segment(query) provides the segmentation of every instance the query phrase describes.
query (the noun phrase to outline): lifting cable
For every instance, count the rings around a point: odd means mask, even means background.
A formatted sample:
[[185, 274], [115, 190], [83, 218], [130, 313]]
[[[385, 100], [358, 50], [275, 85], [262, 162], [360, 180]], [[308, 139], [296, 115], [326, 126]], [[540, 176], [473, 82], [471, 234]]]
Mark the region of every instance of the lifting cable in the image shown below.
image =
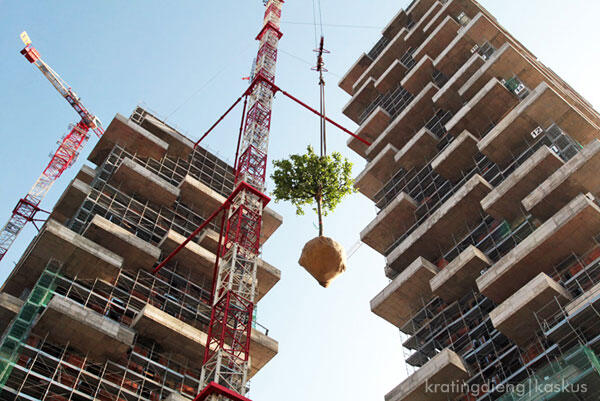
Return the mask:
[[[313, 18], [315, 37], [315, 43], [316, 49], [313, 51], [317, 53], [317, 63], [313, 70], [318, 72], [319, 76], [318, 82], [320, 93], [320, 153], [321, 157], [326, 156], [327, 152], [326, 145], [326, 135], [325, 104], [325, 87], [324, 72], [328, 71], [324, 68], [324, 62], [323, 55], [330, 52], [324, 49], [324, 38], [322, 18], [322, 13], [320, 0], [313, 0]], [[320, 35], [320, 41], [317, 41], [317, 25], [319, 25]]]

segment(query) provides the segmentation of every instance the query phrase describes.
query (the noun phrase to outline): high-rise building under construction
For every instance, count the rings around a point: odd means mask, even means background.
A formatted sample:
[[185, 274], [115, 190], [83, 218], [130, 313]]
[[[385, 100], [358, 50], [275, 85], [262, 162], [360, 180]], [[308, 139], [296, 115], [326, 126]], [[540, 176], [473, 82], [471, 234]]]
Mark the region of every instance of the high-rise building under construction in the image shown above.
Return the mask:
[[[149, 401], [194, 399], [203, 388], [201, 370], [211, 313], [211, 295], [220, 228], [217, 220], [185, 246], [165, 267], [153, 275], [157, 263], [177, 247], [219, 207], [232, 192], [235, 178], [233, 168], [165, 123], [139, 106], [129, 118], [117, 114], [87, 159], [97, 167], [84, 166], [66, 189], [39, 233], [29, 246], [0, 290], [0, 324], [5, 330], [0, 342], [0, 400], [53, 400]], [[251, 329], [250, 377], [257, 373], [278, 352], [278, 344], [254, 316]], [[260, 300], [280, 279], [280, 271], [263, 260], [258, 260], [256, 300]], [[260, 244], [265, 242], [282, 223], [282, 218], [270, 208], [264, 208]]]
[[473, 0], [416, 0], [395, 15], [373, 48], [360, 56], [338, 84], [351, 97], [342, 112], [359, 125], [357, 133], [372, 143], [369, 147], [352, 138], [347, 145], [368, 161], [366, 167], [357, 178], [357, 188], [379, 208], [375, 218], [361, 233], [362, 241], [386, 257], [385, 273], [391, 283], [371, 300], [371, 310], [400, 330], [408, 376], [385, 396], [386, 401], [460, 400], [467, 401], [597, 400], [600, 393], [600, 309], [600, 205], [600, 116], [589, 103], [504, 29], [490, 13]]

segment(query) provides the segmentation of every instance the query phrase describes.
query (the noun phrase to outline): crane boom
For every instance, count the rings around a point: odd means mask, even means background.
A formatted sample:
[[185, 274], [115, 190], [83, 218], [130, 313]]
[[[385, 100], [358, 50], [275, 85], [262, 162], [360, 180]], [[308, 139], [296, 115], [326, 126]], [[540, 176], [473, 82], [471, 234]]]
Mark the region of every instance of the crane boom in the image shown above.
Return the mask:
[[70, 132], [63, 137], [59, 146], [44, 170], [25, 197], [21, 198], [13, 210], [10, 218], [0, 232], [0, 262], [27, 222], [35, 223], [42, 220], [36, 218], [36, 213], [43, 210], [39, 208], [41, 202], [55, 181], [61, 176], [63, 172], [75, 162], [81, 149], [89, 138], [89, 130], [93, 131], [98, 137], [104, 133], [100, 121], [85, 108], [76, 94], [41, 58], [38, 52], [32, 45], [27, 33], [23, 31], [21, 38], [26, 46], [21, 52], [31, 64], [35, 64], [55, 88], [75, 110], [81, 118], [80, 122], [70, 127]]

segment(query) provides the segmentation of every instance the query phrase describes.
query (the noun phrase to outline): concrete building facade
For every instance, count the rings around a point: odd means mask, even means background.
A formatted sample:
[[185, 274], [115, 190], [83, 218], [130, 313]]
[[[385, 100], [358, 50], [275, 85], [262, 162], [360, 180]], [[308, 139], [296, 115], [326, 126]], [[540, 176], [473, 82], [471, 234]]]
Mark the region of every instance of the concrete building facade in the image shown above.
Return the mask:
[[385, 396], [386, 401], [461, 400], [597, 400], [600, 393], [600, 367], [597, 356], [600, 346], [600, 249], [597, 236], [600, 232], [600, 174], [600, 115], [591, 105], [504, 29], [481, 5], [471, 0], [415, 0], [391, 19], [374, 48], [360, 56], [338, 84], [351, 97], [342, 112], [359, 126], [355, 133], [371, 142], [370, 147], [353, 138], [347, 145], [368, 162], [356, 181], [357, 189], [375, 203], [379, 213], [361, 233], [361, 240], [386, 258], [385, 273], [391, 283], [371, 300], [371, 310], [400, 330], [408, 376]]
[[[139, 106], [129, 118], [117, 114], [87, 159], [97, 167], [84, 166], [66, 189], [43, 226], [3, 285], [0, 294], [0, 325], [4, 330], [0, 345], [0, 400], [53, 400], [151, 401], [192, 399], [201, 391], [200, 374], [210, 315], [210, 295], [220, 228], [215, 223], [187, 244], [165, 268], [153, 275], [154, 266], [189, 236], [232, 193], [234, 182], [233, 168], [202, 147], [194, 148], [192, 141]], [[278, 344], [254, 318], [251, 337], [250, 376], [255, 374], [278, 353]], [[261, 259], [258, 268], [257, 300], [261, 299], [280, 279], [281, 271]], [[281, 215], [266, 207], [260, 241], [265, 242], [282, 223]]]

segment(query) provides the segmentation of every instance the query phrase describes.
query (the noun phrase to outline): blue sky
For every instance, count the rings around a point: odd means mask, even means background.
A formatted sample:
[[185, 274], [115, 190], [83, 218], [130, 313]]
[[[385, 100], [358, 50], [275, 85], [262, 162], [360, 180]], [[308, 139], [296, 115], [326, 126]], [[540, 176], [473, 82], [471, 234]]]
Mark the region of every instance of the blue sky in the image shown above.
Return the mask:
[[[3, 225], [18, 198], [24, 195], [45, 166], [68, 124], [77, 121], [75, 114], [37, 70], [18, 53], [22, 46], [18, 34], [26, 29], [45, 60], [77, 91], [86, 106], [107, 125], [117, 112], [128, 116], [136, 105], [142, 102], [192, 138], [198, 138], [244, 89], [256, 46], [253, 39], [259, 29], [263, 11], [261, 0], [218, 2], [184, 0], [167, 2], [154, 0], [108, 1], [0, 1], [0, 138], [0, 220]], [[252, 380], [251, 399], [267, 401], [278, 400], [284, 395], [287, 401], [355, 399], [380, 399], [405, 377], [398, 330], [369, 311], [369, 300], [386, 285], [383, 258], [364, 245], [350, 258], [348, 271], [327, 289], [322, 288], [296, 264], [304, 242], [316, 235], [315, 218], [310, 214], [298, 218], [289, 204], [272, 205], [284, 216], [284, 224], [265, 247], [263, 257], [283, 271], [282, 280], [259, 305], [259, 319], [280, 343], [279, 355]], [[599, 2], [580, 0], [484, 0], [480, 1], [511, 32], [594, 105], [600, 105], [598, 26]], [[336, 86], [339, 79], [360, 54], [371, 47], [390, 18], [410, 1], [370, 0], [321, 0], [324, 24], [363, 26], [354, 28], [325, 26], [326, 46], [332, 53], [327, 58], [327, 106], [330, 116], [353, 130], [356, 126], [339, 112], [349, 97]], [[311, 0], [289, 0], [284, 7], [277, 84], [316, 107], [318, 99], [317, 78], [312, 70], [314, 41]], [[270, 157], [275, 159], [305, 150], [306, 144], [318, 144], [318, 120], [279, 94], [274, 104]], [[325, 233], [341, 242], [348, 249], [358, 241], [360, 231], [375, 217], [375, 207], [358, 193], [343, 203], [325, 222]], [[208, 137], [207, 144], [224, 158], [232, 161], [240, 112], [236, 113]], [[0, 281], [4, 279], [36, 232], [28, 226], [0, 265]], [[49, 210], [85, 159], [97, 140], [92, 139], [77, 163], [55, 185], [43, 204]], [[354, 176], [361, 171], [365, 163], [345, 147], [346, 135], [330, 127], [328, 134], [328, 150], [339, 150], [355, 162]]]

